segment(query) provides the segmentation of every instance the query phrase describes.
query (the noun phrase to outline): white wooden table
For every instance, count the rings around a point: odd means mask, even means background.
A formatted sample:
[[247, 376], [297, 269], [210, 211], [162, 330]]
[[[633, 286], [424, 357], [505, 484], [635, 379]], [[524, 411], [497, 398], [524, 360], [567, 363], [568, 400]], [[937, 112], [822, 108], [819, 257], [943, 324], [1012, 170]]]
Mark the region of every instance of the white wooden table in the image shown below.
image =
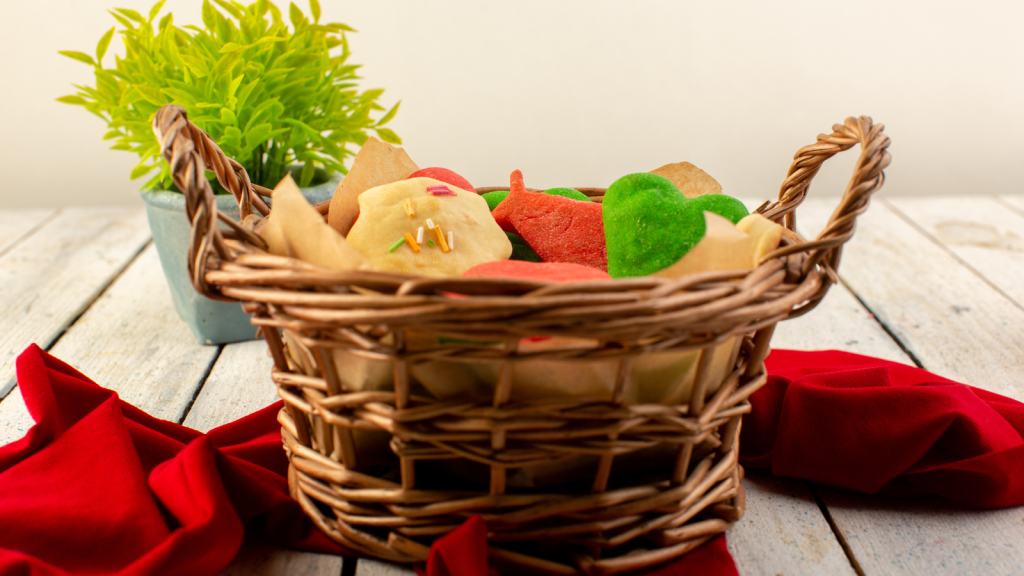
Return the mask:
[[[14, 380], [16, 356], [33, 341], [149, 413], [205, 431], [274, 402], [278, 398], [269, 376], [271, 363], [262, 341], [219, 346], [199, 346], [174, 311], [141, 207], [3, 211], [0, 216], [0, 445], [22, 437], [32, 424]], [[840, 272], [843, 280], [811, 315], [780, 325], [772, 345], [779, 348], [812, 349], [835, 348], [919, 365], [938, 374], [1024, 401], [1024, 196], [875, 200], [845, 251]], [[728, 532], [728, 544], [741, 574], [1024, 574], [1024, 507], [997, 511], [965, 511], [936, 500], [898, 500], [849, 494], [749, 470], [746, 516]], [[372, 575], [410, 575], [410, 570], [367, 560], [358, 561], [247, 545], [226, 574]], [[835, 199], [811, 199], [797, 211], [802, 235], [814, 236], [834, 207]]]

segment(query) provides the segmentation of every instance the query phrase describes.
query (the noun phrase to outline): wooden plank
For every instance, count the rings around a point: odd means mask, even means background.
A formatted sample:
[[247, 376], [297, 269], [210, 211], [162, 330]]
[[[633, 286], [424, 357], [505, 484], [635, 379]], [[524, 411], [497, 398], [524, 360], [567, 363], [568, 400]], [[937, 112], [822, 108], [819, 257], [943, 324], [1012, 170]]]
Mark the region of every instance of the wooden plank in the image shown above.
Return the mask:
[[140, 256], [54, 347], [52, 354], [70, 364], [103, 386], [117, 391], [121, 398], [158, 418], [180, 422], [219, 352], [218, 347], [199, 344], [185, 323], [176, 315], [155, 247], [150, 245]]
[[[203, 387], [184, 421], [185, 425], [204, 432], [242, 417], [278, 401], [276, 387], [270, 377], [273, 360], [268, 356], [266, 343], [262, 340], [225, 345]], [[288, 550], [266, 544], [247, 541], [230, 566], [222, 572], [222, 576], [249, 574], [266, 575], [286, 574], [300, 576], [336, 576], [341, 574], [343, 558], [335, 556]]]
[[1024, 563], [1024, 507], [989, 511], [964, 510], [939, 499], [907, 500], [885, 498], [821, 489], [821, 496], [867, 575], [897, 575], [918, 574], [955, 575], [1020, 574]]
[[416, 573], [406, 565], [396, 564], [372, 559], [361, 558], [356, 565], [355, 576], [411, 576]]
[[912, 360], [901, 350], [899, 346], [885, 331], [870, 312], [863, 307], [843, 284], [832, 287], [827, 295], [814, 310], [801, 317], [779, 323], [772, 339], [772, 347], [799, 350], [819, 350], [836, 349], [885, 359], [906, 364], [913, 364]]
[[252, 575], [267, 576], [285, 575], [306, 576], [337, 576], [341, 575], [342, 558], [333, 556], [281, 549], [264, 544], [245, 542], [232, 563], [219, 574], [223, 576], [248, 576]]
[[37, 230], [41, 225], [58, 213], [57, 209], [35, 209], [9, 210], [0, 210], [0, 256], [6, 252]]
[[[857, 233], [844, 252], [839, 275], [903, 344], [930, 371], [1019, 399], [1024, 398], [1024, 384], [1018, 377], [1024, 362], [1024, 312], [897, 213], [886, 201], [877, 201], [859, 221]], [[821, 497], [866, 574], [895, 574], [916, 573], [959, 574], [1016, 573], [1024, 562], [1024, 524], [1020, 519], [1024, 508], [995, 511], [963, 511], [936, 499], [922, 500], [887, 499], [820, 489]], [[799, 209], [798, 223], [804, 236], [813, 236], [824, 224], [835, 202], [810, 200]]]
[[935, 242], [940, 244], [1018, 305], [1024, 308], [1024, 215], [1008, 209], [994, 197], [974, 197], [896, 198], [888, 201], [891, 206], [916, 225]]
[[747, 493], [747, 507], [744, 515], [727, 533], [727, 545], [740, 574], [745, 576], [763, 574], [809, 575], [826, 574], [856, 574], [806, 485], [802, 482], [784, 478], [776, 478], [766, 471], [748, 471], [743, 483]]
[[0, 401], [0, 447], [23, 437], [35, 423], [29, 414], [25, 405], [19, 389], [15, 387], [7, 397]]
[[[1018, 399], [1024, 398], [1024, 381], [1019, 377], [1024, 369], [1024, 311], [904, 220], [883, 201], [875, 201], [870, 209], [859, 219], [857, 232], [844, 251], [839, 275], [876, 316], [928, 370], [958, 381], [972, 384]], [[813, 237], [825, 224], [836, 202], [808, 200], [799, 210], [798, 223], [802, 234]]]
[[3, 297], [0, 301], [0, 399], [14, 386], [14, 362], [18, 353], [34, 342], [47, 349], [72, 321], [81, 314], [138, 253], [150, 237], [143, 208], [67, 208], [0, 258], [0, 285]]
[[[175, 313], [155, 249], [150, 245], [133, 263], [66, 333], [50, 352], [91, 378], [100, 385], [117, 391], [121, 398], [159, 418], [179, 422], [218, 353], [218, 347], [198, 345], [187, 326]], [[23, 431], [27, 416], [20, 394], [11, 394], [0, 405], [0, 414], [18, 424], [2, 429], [6, 435], [0, 441], [6, 444], [19, 436], [9, 436]]]
[[1024, 214], [1024, 195], [1002, 195], [998, 197], [1001, 202], [1014, 209], [1019, 213]]
[[261, 340], [225, 345], [195, 402], [184, 421], [184, 425], [204, 432], [242, 417], [274, 403], [279, 399], [276, 387], [270, 377], [273, 360], [269, 357], [266, 342]]

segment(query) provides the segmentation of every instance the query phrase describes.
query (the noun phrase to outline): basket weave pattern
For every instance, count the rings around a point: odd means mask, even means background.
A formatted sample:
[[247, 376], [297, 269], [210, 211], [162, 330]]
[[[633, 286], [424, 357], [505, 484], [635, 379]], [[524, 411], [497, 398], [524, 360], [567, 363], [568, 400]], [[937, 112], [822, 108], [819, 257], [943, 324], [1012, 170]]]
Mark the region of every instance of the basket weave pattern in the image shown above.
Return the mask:
[[[767, 381], [763, 363], [776, 322], [810, 311], [836, 280], [842, 245], [852, 236], [855, 220], [884, 179], [889, 140], [868, 117], [850, 118], [797, 153], [777, 202], [759, 207], [760, 214], [795, 230], [795, 211], [824, 160], [859, 143], [862, 150], [852, 178], [831, 220], [816, 240], [805, 243], [790, 235], [753, 270], [700, 273], [675, 280], [649, 277], [569, 284], [497, 279], [432, 278], [383, 272], [325, 270], [296, 260], [267, 254], [261, 238], [217, 213], [203, 170], [208, 167], [238, 200], [243, 218], [255, 211], [266, 215], [265, 189], [252, 186], [244, 170], [189, 121], [181, 107], [164, 106], [152, 123], [194, 228], [188, 261], [195, 289], [212, 298], [241, 301], [266, 340], [274, 362], [273, 378], [286, 405], [279, 417], [290, 465], [290, 492], [321, 529], [341, 544], [366, 554], [398, 562], [424, 561], [431, 541], [453, 529], [473, 513], [487, 521], [490, 559], [514, 570], [554, 574], [612, 574], [647, 567], [675, 558], [731, 526], [743, 513], [742, 468], [737, 464], [741, 416], [750, 411], [749, 396]], [[606, 397], [512, 399], [515, 364], [540, 360], [574, 363], [614, 362], [613, 392]], [[630, 403], [638, 383], [630, 367], [644, 355], [688, 351], [697, 354], [692, 391], [687, 405]], [[440, 400], [418, 393], [412, 368], [421, 363], [492, 365], [498, 375], [491, 398]], [[593, 467], [587, 481], [549, 489], [512, 487], [507, 479], [519, 469], [561, 461], [568, 457], [589, 457]], [[354, 392], [342, 384], [347, 366], [334, 362], [337, 349], [357, 358], [391, 364], [392, 389]], [[359, 434], [386, 433], [396, 467], [392, 474], [371, 473], [360, 461]], [[448, 483], [422, 473], [423, 466], [454, 461], [470, 463], [486, 473], [480, 484]], [[519, 349], [523, 338], [549, 336], [588, 339], [594, 346], [538, 351]], [[661, 469], [637, 474], [623, 459], [640, 451], [657, 449], [666, 455]], [[408, 345], [414, 333], [449, 339], [446, 344], [423, 348]], [[714, 351], [728, 350], [727, 369], [712, 382]], [[603, 191], [589, 188], [588, 194], [598, 202]]]

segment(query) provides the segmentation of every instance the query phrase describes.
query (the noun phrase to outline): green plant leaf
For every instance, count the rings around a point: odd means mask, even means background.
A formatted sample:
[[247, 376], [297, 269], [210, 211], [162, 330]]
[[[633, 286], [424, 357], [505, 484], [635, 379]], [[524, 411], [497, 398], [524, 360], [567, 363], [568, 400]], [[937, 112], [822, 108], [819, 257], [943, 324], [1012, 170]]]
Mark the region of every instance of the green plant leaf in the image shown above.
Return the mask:
[[287, 38], [281, 37], [263, 37], [258, 40], [251, 45], [256, 46], [267, 44], [287, 41]]
[[321, 9], [318, 0], [309, 0], [311, 15], [312, 13], [314, 23], [319, 23], [321, 13]]
[[147, 101], [157, 106], [162, 106], [168, 102], [164, 95], [157, 89], [150, 86], [138, 85], [135, 88], [142, 97]]
[[245, 17], [244, 12], [237, 7], [229, 3], [222, 0], [214, 0], [219, 6], [230, 14], [235, 18], [242, 21]]
[[107, 140], [123, 136], [122, 133], [116, 130], [111, 130], [106, 133], [103, 137], [104, 140]]
[[402, 101], [399, 101], [379, 120], [373, 126], [381, 126], [388, 123], [396, 114]]
[[161, 0], [153, 6], [149, 13], [148, 19], [151, 23], [159, 13], [163, 6], [166, 0]]
[[154, 167], [143, 163], [141, 163], [134, 167], [130, 174], [130, 179], [134, 180], [135, 179], [139, 178], [153, 170]]
[[204, 0], [201, 13], [202, 15], [202, 20], [206, 30], [215, 30], [217, 23], [217, 14], [215, 10], [208, 0]]
[[289, 8], [289, 17], [291, 22], [295, 28], [297, 33], [299, 29], [306, 21], [305, 17], [300, 9], [292, 1]]
[[116, 8], [115, 11], [132, 20], [139, 23], [145, 24], [147, 21], [141, 14], [136, 11], [129, 9]]
[[[162, 32], [169, 26], [173, 23], [173, 13], [168, 13], [159, 21], [158, 28]], [[173, 42], [173, 37], [171, 39]]]
[[116, 26], [113, 27], [102, 36], [96, 48], [96, 62], [100, 64], [108, 48], [110, 42], [116, 30]]
[[235, 63], [240, 57], [240, 51], [234, 51], [225, 54], [218, 60], [214, 68], [214, 74], [217, 76], [221, 76], [228, 72]]
[[84, 53], [75, 51], [59, 51], [58, 53], [65, 56], [81, 62], [95, 66], [96, 64], [92, 57]]
[[68, 95], [70, 96], [65, 96], [55, 99], [59, 102], [65, 103], [67, 104], [82, 105], [88, 104], [86, 100], [79, 96], [73, 95]]
[[380, 139], [385, 142], [398, 145], [402, 143], [401, 138], [396, 135], [392, 130], [385, 128], [377, 128], [376, 131]]
[[306, 187], [310, 185], [315, 174], [315, 166], [314, 162], [310, 160], [305, 162], [301, 171], [299, 186], [302, 187]]
[[112, 16], [123, 26], [128, 30], [133, 30], [135, 29], [130, 20], [127, 19], [113, 11], [107, 11]]
[[327, 25], [327, 27], [336, 32], [341, 32], [345, 31], [350, 32], [356, 32], [358, 31], [344, 24], [336, 23]]
[[234, 42], [229, 42], [220, 48], [219, 53], [224, 54], [224, 53], [233, 52], [243, 49], [247, 47]]

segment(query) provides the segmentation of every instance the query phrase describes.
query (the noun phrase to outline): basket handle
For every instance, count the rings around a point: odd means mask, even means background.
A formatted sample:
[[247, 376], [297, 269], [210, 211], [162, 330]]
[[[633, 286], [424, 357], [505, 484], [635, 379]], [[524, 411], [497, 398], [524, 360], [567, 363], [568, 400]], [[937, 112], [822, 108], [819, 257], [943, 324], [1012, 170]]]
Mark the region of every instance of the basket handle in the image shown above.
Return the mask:
[[781, 224], [795, 232], [796, 226], [796, 210], [805, 198], [811, 182], [825, 160], [860, 143], [861, 151], [852, 176], [838, 204], [825, 227], [814, 241], [784, 247], [764, 256], [761, 261], [798, 252], [807, 252], [808, 256], [803, 268], [805, 273], [821, 263], [832, 281], [836, 281], [843, 246], [854, 234], [856, 218], [867, 210], [869, 197], [882, 186], [885, 178], [883, 170], [890, 164], [891, 157], [887, 150], [891, 140], [883, 134], [884, 125], [873, 123], [870, 117], [862, 116], [858, 118], [848, 117], [843, 124], [834, 124], [832, 134], [819, 134], [816, 143], [801, 148], [794, 156], [794, 160], [780, 189], [778, 202], [757, 210], [765, 217]]
[[222, 220], [242, 236], [257, 238], [225, 215], [218, 212], [213, 192], [205, 175], [205, 169], [213, 170], [220, 185], [232, 193], [239, 205], [240, 217], [244, 219], [255, 210], [266, 216], [270, 210], [261, 195], [271, 196], [270, 190], [252, 183], [245, 169], [236, 161], [227, 157], [211, 137], [187, 119], [187, 112], [183, 107], [169, 104], [160, 108], [153, 119], [152, 128], [161, 149], [161, 154], [169, 163], [174, 183], [185, 197], [186, 214], [192, 226], [188, 252], [188, 269], [194, 287], [203, 295], [218, 300], [235, 301], [221, 296], [216, 288], [206, 283], [205, 276], [209, 257], [214, 249], [221, 260], [230, 260], [229, 251], [216, 220]]

